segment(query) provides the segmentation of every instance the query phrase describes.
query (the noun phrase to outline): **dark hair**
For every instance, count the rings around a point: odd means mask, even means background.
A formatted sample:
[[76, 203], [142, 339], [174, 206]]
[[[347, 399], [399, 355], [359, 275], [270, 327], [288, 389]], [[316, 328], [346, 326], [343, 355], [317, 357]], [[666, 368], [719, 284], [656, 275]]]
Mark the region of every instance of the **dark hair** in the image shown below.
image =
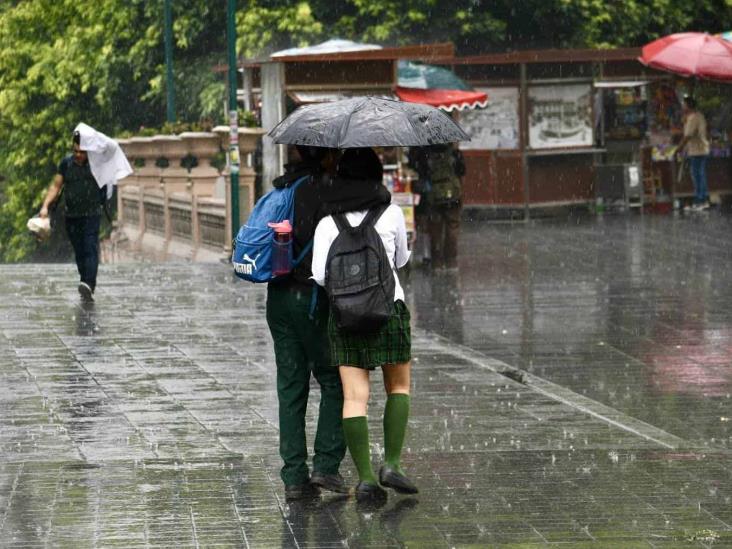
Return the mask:
[[80, 145], [80, 132], [78, 131], [74, 131], [73, 134], [73, 143]]
[[320, 162], [326, 155], [329, 149], [324, 147], [320, 147], [301, 145], [295, 145], [297, 151], [303, 161], [315, 161]]
[[379, 158], [371, 148], [353, 148], [345, 151], [339, 162], [337, 170], [337, 175], [345, 179], [377, 180], [381, 181], [383, 177], [383, 167]]
[[684, 96], [683, 100], [687, 107], [691, 109], [696, 109], [697, 103], [695, 99], [693, 97], [689, 96]]

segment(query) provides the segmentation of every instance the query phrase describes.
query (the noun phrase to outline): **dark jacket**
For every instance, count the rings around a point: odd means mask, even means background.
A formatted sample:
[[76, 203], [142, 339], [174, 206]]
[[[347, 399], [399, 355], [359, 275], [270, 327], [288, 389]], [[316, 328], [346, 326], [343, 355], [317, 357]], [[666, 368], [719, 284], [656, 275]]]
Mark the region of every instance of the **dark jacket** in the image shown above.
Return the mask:
[[[389, 203], [391, 198], [388, 191], [380, 182], [361, 186], [341, 185], [322, 172], [318, 164], [304, 162], [286, 166], [286, 173], [273, 181], [274, 188], [285, 188], [304, 176], [310, 178], [298, 187], [295, 193], [293, 236], [293, 257], [297, 257], [313, 238], [318, 222], [327, 215], [356, 210], [367, 209], [381, 203]], [[271, 283], [310, 289], [314, 283], [311, 278], [312, 251], [310, 252], [289, 276]]]
[[67, 155], [60, 163], [57, 171], [63, 178], [64, 210], [66, 217], [84, 217], [101, 215], [102, 205], [100, 189], [91, 171], [88, 161], [82, 165], [76, 163], [73, 159], [73, 155]]
[[416, 212], [423, 214], [432, 206], [459, 206], [462, 198], [462, 184], [461, 179], [465, 174], [465, 164], [463, 154], [451, 145], [434, 145], [429, 147], [412, 147], [409, 152], [409, 166], [418, 171], [419, 179], [413, 185], [413, 191], [423, 196]]
[[[298, 257], [307, 244], [312, 240], [316, 226], [321, 217], [320, 211], [320, 197], [327, 182], [327, 178], [317, 163], [302, 162], [285, 166], [285, 174], [273, 180], [273, 187], [278, 188], [289, 187], [302, 177], [309, 177], [306, 181], [298, 187], [295, 193], [293, 235], [293, 258]], [[311, 271], [312, 253], [309, 253], [290, 275], [272, 283], [276, 284], [301, 286], [309, 288], [312, 286]]]

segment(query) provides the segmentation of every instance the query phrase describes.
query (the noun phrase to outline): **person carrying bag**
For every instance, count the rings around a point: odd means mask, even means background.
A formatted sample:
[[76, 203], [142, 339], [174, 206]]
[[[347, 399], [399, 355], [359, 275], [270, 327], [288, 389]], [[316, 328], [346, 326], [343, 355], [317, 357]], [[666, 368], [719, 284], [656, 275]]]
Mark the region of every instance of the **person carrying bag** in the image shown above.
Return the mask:
[[[382, 183], [382, 165], [372, 148], [347, 149], [340, 160], [334, 184], [335, 203], [325, 206], [335, 211], [343, 211], [344, 198], [373, 197], [374, 205], [366, 209], [349, 210], [343, 215], [329, 215], [319, 222], [314, 236], [312, 271], [314, 280], [326, 289], [331, 306], [328, 329], [332, 366], [338, 368], [344, 391], [343, 430], [347, 447], [358, 472], [357, 501], [384, 503], [387, 497], [382, 485], [401, 493], [415, 494], [419, 490], [406, 475], [401, 464], [401, 453], [405, 438], [410, 404], [411, 344], [410, 316], [396, 270], [406, 265], [410, 255], [403, 213], [398, 206], [389, 204], [391, 198]], [[377, 479], [370, 460], [367, 409], [369, 397], [369, 372], [377, 368], [382, 368], [387, 397], [383, 420], [385, 460]]]

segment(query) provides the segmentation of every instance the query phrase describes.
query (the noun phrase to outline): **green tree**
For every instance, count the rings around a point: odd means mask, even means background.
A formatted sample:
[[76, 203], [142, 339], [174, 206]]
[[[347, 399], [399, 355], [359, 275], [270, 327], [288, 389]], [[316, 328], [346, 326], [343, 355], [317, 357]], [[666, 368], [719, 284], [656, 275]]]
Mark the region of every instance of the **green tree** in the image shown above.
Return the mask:
[[309, 44], [332, 37], [339, 37], [385, 44], [403, 44], [423, 42], [452, 41], [461, 54], [549, 47], [593, 47], [638, 46], [663, 35], [690, 30], [720, 32], [732, 28], [732, 0], [702, 0], [694, 2], [679, 0], [525, 0], [518, 2], [511, 0], [346, 0], [335, 3], [328, 0], [289, 1], [275, 0], [248, 0], [238, 16], [239, 50], [246, 55], [257, 55], [286, 47]]
[[[24, 232], [25, 221], [37, 207], [60, 159], [69, 150], [71, 130], [81, 120], [113, 136], [120, 131], [160, 125], [164, 117], [162, 22], [162, 3], [139, 0], [106, 0], [91, 3], [75, 0], [29, 0], [22, 2], [0, 2], [0, 173], [4, 179], [0, 184], [0, 261], [17, 261], [23, 259], [36, 249], [36, 243]], [[215, 114], [215, 105], [222, 102], [212, 99], [217, 89], [223, 94], [223, 86], [210, 68], [217, 51], [224, 52], [224, 14], [205, 0], [180, 0], [175, 2], [176, 78], [180, 96], [188, 100], [182, 103], [181, 113], [191, 121]]]
[[[145, 126], [159, 127], [165, 119], [165, 85], [162, 29], [163, 1], [131, 0], [0, 0], [0, 261], [17, 261], [28, 257], [37, 247], [23, 227], [38, 204], [60, 158], [69, 150], [70, 131], [81, 120], [111, 135]], [[665, 34], [689, 30], [722, 31], [732, 29], [732, 0], [507, 0], [239, 0], [237, 18], [239, 54], [257, 57], [281, 48], [312, 44], [335, 36], [390, 45], [443, 41], [452, 41], [460, 54], [548, 47], [596, 47], [640, 45]], [[205, 0], [176, 0], [173, 4], [175, 52], [174, 61], [178, 116], [182, 122], [196, 122], [200, 117], [218, 118], [225, 96], [223, 77], [210, 69], [226, 60], [225, 3]]]

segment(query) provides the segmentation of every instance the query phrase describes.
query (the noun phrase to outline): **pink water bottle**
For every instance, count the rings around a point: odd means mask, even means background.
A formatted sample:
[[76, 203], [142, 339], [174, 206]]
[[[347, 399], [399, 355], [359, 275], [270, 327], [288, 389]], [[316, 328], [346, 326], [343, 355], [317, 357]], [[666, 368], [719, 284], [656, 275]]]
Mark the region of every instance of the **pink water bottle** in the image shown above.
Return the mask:
[[280, 276], [290, 273], [292, 266], [292, 227], [288, 219], [278, 223], [268, 223], [268, 226], [274, 229], [275, 233], [273, 242], [272, 271], [273, 276]]

